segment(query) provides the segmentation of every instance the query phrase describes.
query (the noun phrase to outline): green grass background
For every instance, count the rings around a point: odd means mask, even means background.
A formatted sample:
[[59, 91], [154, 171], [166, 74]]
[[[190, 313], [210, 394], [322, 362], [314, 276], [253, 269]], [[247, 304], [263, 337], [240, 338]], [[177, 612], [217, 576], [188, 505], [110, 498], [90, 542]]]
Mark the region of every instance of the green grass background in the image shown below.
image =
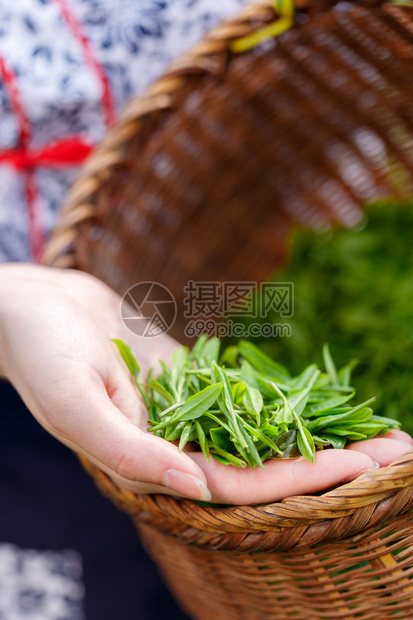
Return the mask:
[[367, 210], [365, 219], [356, 229], [318, 232], [298, 231], [291, 240], [289, 267], [274, 275], [273, 281], [294, 282], [294, 317], [286, 320], [273, 312], [260, 321], [289, 322], [293, 334], [289, 337], [255, 339], [265, 352], [281, 362], [294, 373], [298, 373], [307, 365], [315, 361], [322, 367], [321, 351], [323, 343], [328, 342], [333, 356], [339, 367], [355, 357], [360, 361], [353, 375], [353, 384], [357, 389], [357, 400], [362, 401], [374, 395], [378, 398], [374, 408], [376, 413], [396, 418], [402, 422], [402, 428], [413, 434], [413, 204], [395, 205], [386, 203], [373, 205]]

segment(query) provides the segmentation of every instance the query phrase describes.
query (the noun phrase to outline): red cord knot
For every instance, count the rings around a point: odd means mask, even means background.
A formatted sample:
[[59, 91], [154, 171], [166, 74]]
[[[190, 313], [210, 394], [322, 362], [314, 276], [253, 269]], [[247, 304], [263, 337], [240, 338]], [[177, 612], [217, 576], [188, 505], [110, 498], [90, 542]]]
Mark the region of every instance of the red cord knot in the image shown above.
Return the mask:
[[7, 163], [13, 166], [16, 170], [21, 171], [43, 166], [48, 167], [53, 167], [77, 165], [81, 164], [88, 156], [91, 152], [93, 146], [80, 137], [76, 136], [70, 136], [52, 142], [37, 149], [19, 147], [14, 149], [0, 150], [0, 163]]

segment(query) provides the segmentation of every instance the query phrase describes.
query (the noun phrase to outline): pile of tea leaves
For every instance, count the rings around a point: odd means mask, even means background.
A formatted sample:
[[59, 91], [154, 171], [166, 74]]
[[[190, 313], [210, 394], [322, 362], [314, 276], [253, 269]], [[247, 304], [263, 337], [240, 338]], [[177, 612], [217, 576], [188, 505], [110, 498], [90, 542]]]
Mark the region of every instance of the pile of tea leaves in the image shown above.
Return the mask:
[[398, 427], [398, 422], [374, 415], [371, 407], [374, 397], [358, 404], [354, 403], [355, 389], [350, 385], [352, 362], [337, 370], [326, 345], [323, 350], [325, 372], [321, 372], [314, 363], [294, 377], [286, 368], [266, 355], [248, 340], [220, 351], [220, 340], [202, 335], [191, 350], [182, 346], [173, 351], [171, 368], [161, 362], [162, 372], [155, 378], [151, 369], [145, 381], [139, 381], [140, 368], [130, 349], [122, 341], [113, 340], [133, 376], [149, 411], [149, 431], [160, 437], [178, 444], [181, 451], [189, 441], [198, 444], [208, 462], [211, 454], [219, 462], [243, 468], [261, 466], [269, 458], [293, 458], [301, 455], [314, 463], [315, 451], [330, 448], [342, 448], [349, 442], [364, 440]]
[[375, 412], [399, 420], [407, 432], [413, 433], [413, 204], [400, 205], [383, 203], [369, 207], [362, 225], [356, 229], [321, 232], [299, 231], [292, 240], [288, 267], [274, 275], [273, 281], [294, 282], [294, 316], [284, 319], [273, 311], [263, 320], [275, 323], [288, 323], [291, 327], [291, 337], [254, 339], [255, 343], [273, 358], [280, 359], [294, 372], [314, 361], [321, 363], [321, 343], [330, 342], [332, 355], [339, 366], [351, 359], [359, 360], [353, 373], [353, 382], [360, 399], [366, 399], [373, 393], [377, 398]]

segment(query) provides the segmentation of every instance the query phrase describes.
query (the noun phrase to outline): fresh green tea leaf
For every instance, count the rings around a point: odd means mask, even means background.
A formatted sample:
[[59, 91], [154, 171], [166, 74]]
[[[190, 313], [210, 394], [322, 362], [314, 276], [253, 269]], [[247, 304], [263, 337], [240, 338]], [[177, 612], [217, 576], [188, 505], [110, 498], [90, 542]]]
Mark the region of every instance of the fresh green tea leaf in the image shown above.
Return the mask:
[[325, 434], [336, 435], [344, 437], [348, 440], [353, 441], [358, 441], [366, 439], [367, 435], [350, 430], [339, 428], [325, 428], [324, 430]]
[[324, 344], [323, 349], [323, 356], [325, 367], [330, 378], [332, 384], [336, 385], [340, 383], [338, 377], [337, 371], [329, 350], [329, 346], [326, 344]]
[[133, 354], [131, 349], [121, 340], [117, 339], [112, 339], [118, 350], [128, 369], [133, 376], [135, 380], [136, 384], [147, 407], [150, 405], [149, 400], [147, 395], [140, 384], [138, 379], [140, 372], [140, 368]]
[[159, 394], [171, 405], [173, 405], [175, 401], [173, 395], [168, 392], [156, 379], [152, 379], [149, 385], [151, 389], [155, 391]]
[[313, 436], [314, 441], [317, 441], [318, 438], [322, 439], [321, 440], [326, 442], [336, 449], [343, 449], [346, 443], [346, 439], [332, 434], [323, 433], [323, 434], [318, 437], [317, 436]]
[[260, 424], [260, 414], [262, 410], [263, 406], [263, 399], [261, 393], [256, 389], [248, 386], [243, 396], [243, 403], [246, 410], [257, 418], [257, 423]]
[[216, 381], [221, 381], [223, 387], [222, 392], [222, 399], [224, 403], [228, 417], [239, 442], [242, 447], [246, 450], [247, 445], [242, 433], [237, 422], [234, 410], [234, 406], [230, 384], [227, 375], [223, 369], [215, 363], [213, 361], [212, 368]]
[[241, 382], [237, 382], [231, 387], [233, 401], [235, 405], [242, 406], [243, 404], [243, 397], [245, 393], [247, 388], [245, 383]]
[[179, 443], [179, 451], [182, 452], [182, 451], [189, 439], [191, 433], [192, 427], [192, 422], [188, 421], [184, 426], [182, 432]]
[[315, 447], [313, 438], [311, 434], [306, 427], [300, 426], [298, 429], [297, 440], [297, 444], [300, 451], [303, 456], [314, 464], [315, 458]]
[[165, 430], [164, 438], [169, 441], [173, 442], [180, 438], [181, 435], [183, 431], [185, 424], [184, 422], [179, 422], [177, 423], [168, 425]]
[[131, 348], [126, 345], [122, 340], [116, 339], [112, 339], [118, 350], [121, 356], [128, 368], [131, 373], [134, 377], [137, 382], [140, 372], [140, 368], [132, 352]]
[[214, 446], [212, 453], [212, 456], [218, 461], [225, 464], [229, 464], [244, 469], [247, 465], [245, 462], [232, 454], [222, 449], [218, 446]]
[[236, 367], [237, 365], [239, 355], [239, 351], [237, 346], [228, 346], [224, 351], [220, 359], [220, 365], [228, 367], [228, 366], [232, 367]]
[[354, 391], [353, 393], [343, 396], [328, 398], [321, 403], [317, 403], [317, 404], [310, 407], [308, 409], [303, 417], [316, 417], [328, 410], [334, 409], [344, 404], [350, 400], [354, 397]]
[[214, 337], [209, 339], [205, 345], [203, 352], [203, 357], [204, 361], [207, 366], [211, 366], [213, 362], [217, 362], [219, 354], [220, 347], [220, 343], [219, 339]]
[[359, 360], [353, 359], [345, 366], [341, 369], [339, 370], [338, 374], [338, 378], [341, 385], [345, 387], [349, 387], [350, 385], [351, 378], [352, 372], [357, 365]]
[[292, 391], [294, 392], [289, 392], [288, 397], [288, 403], [291, 409], [293, 409], [297, 415], [301, 415], [306, 406], [310, 392], [311, 386], [304, 389], [296, 390]]
[[250, 342], [243, 340], [239, 343], [239, 350], [242, 357], [250, 363], [257, 370], [273, 378], [281, 378], [279, 379], [289, 378], [288, 372], [282, 365], [275, 362], [254, 345]]
[[209, 451], [207, 439], [204, 431], [203, 427], [198, 420], [195, 420], [195, 425], [198, 437], [199, 444], [204, 455], [206, 460], [209, 462], [210, 461], [209, 456]]
[[298, 391], [307, 388], [311, 389], [314, 385], [320, 375], [320, 371], [314, 363], [305, 369], [299, 376], [295, 378], [292, 382], [291, 390]]
[[241, 370], [240, 374], [241, 376], [241, 380], [246, 384], [255, 389], [259, 390], [259, 386], [252, 367], [248, 362], [244, 360], [241, 364]]
[[178, 413], [174, 417], [175, 420], [194, 420], [200, 417], [214, 404], [221, 393], [223, 387], [221, 383], [217, 383], [203, 389], [198, 393], [190, 397], [184, 404]]
[[215, 445], [217, 445], [222, 448], [226, 450], [230, 450], [232, 444], [229, 433], [225, 429], [224, 427], [220, 426], [216, 428], [211, 428], [210, 432], [210, 436]]
[[190, 354], [191, 359], [197, 363], [198, 367], [202, 367], [202, 358], [204, 349], [207, 342], [208, 338], [206, 334], [201, 334], [194, 345]]

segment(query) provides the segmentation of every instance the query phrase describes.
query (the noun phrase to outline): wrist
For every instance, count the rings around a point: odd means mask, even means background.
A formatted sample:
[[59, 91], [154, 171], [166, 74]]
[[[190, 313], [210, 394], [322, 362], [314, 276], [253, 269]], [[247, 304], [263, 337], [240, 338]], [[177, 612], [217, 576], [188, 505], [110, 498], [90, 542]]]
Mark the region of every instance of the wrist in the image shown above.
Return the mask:
[[10, 299], [13, 295], [13, 291], [10, 287], [12, 283], [14, 268], [14, 263], [5, 263], [0, 265], [0, 379], [7, 379], [8, 377], [7, 365], [8, 353], [8, 348], [6, 335], [7, 333], [7, 324], [9, 320], [9, 314], [8, 307]]
[[0, 378], [10, 379], [9, 372], [9, 365], [11, 353], [9, 343], [9, 334], [17, 317], [15, 312], [24, 311], [25, 302], [19, 294], [23, 288], [25, 280], [32, 280], [36, 271], [43, 268], [34, 265], [21, 263], [4, 263], [0, 265]]

